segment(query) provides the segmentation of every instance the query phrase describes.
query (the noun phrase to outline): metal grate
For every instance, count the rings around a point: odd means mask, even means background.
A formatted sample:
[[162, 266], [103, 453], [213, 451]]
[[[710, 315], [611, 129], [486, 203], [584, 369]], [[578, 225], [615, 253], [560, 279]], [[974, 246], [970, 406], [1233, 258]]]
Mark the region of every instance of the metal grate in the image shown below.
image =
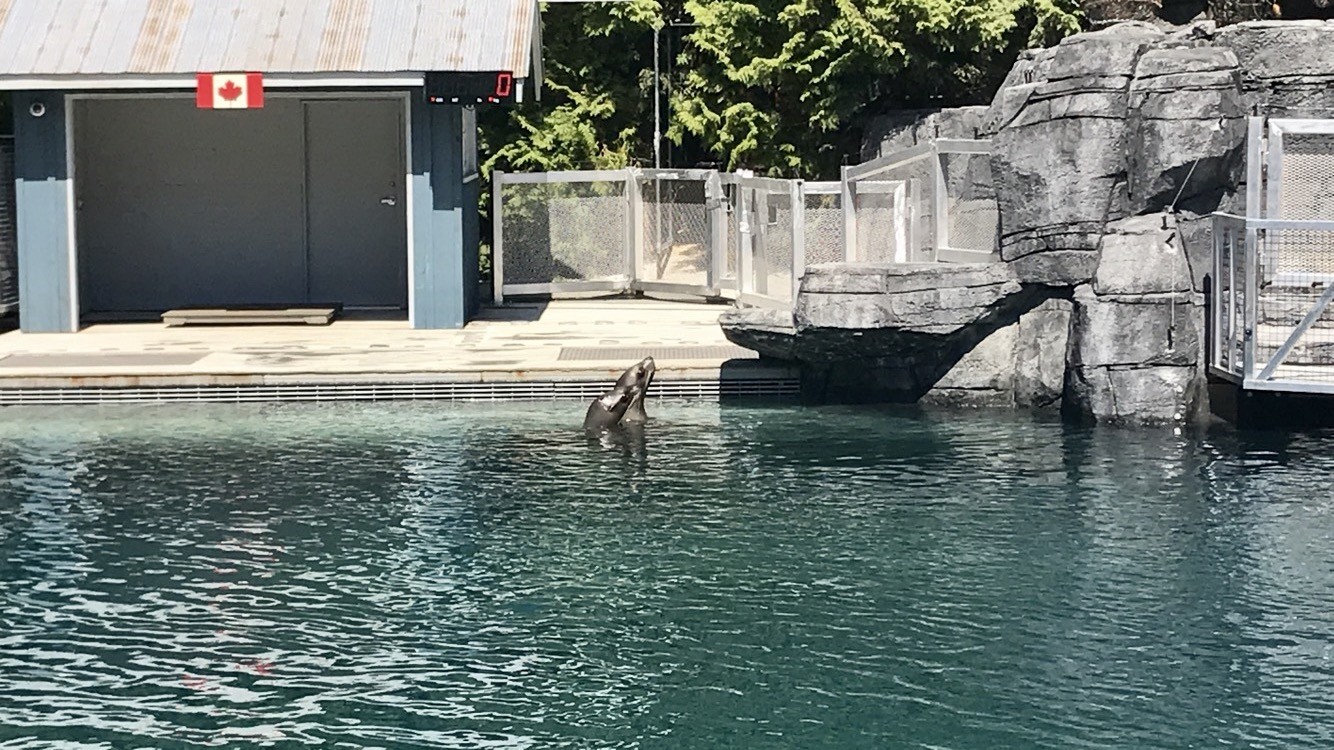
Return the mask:
[[806, 265], [821, 263], [840, 262], [844, 261], [843, 228], [844, 223], [841, 205], [841, 196], [836, 193], [815, 193], [807, 192], [805, 199], [805, 259]]
[[607, 347], [563, 347], [558, 357], [558, 361], [582, 361], [623, 360], [629, 362], [636, 362], [650, 356], [663, 361], [688, 360], [756, 359], [759, 355], [754, 351], [738, 346], [720, 345], [719, 346]]
[[1282, 140], [1281, 169], [1278, 218], [1297, 220], [1334, 219], [1334, 133], [1284, 133]]
[[1258, 269], [1262, 283], [1256, 297], [1255, 360], [1256, 376], [1262, 379], [1298, 380], [1308, 382], [1334, 383], [1334, 308], [1330, 304], [1334, 297], [1334, 232], [1309, 229], [1266, 229], [1258, 233]]
[[857, 215], [856, 238], [853, 260], [859, 262], [906, 262], [915, 258], [911, 229], [913, 213], [908, 202], [909, 193], [919, 193], [923, 184], [920, 180], [884, 180], [878, 179], [858, 182], [855, 189], [853, 203]]
[[[84, 387], [58, 388], [0, 388], [0, 406], [105, 404], [120, 403], [324, 401], [388, 401], [433, 400], [470, 402], [511, 401], [584, 400], [602, 395], [610, 381], [468, 383], [416, 383], [231, 385], [112, 388]], [[720, 379], [656, 381], [651, 392], [654, 400], [695, 400], [710, 401], [744, 398], [771, 399], [790, 399], [799, 395], [799, 381], [795, 378]]]
[[0, 367], [51, 368], [109, 367], [180, 366], [194, 364], [206, 356], [209, 352], [191, 353], [17, 353], [0, 357]]
[[990, 154], [942, 152], [939, 156], [943, 175], [948, 234], [942, 243], [950, 248], [992, 253], [999, 250], [999, 209], [992, 174]]

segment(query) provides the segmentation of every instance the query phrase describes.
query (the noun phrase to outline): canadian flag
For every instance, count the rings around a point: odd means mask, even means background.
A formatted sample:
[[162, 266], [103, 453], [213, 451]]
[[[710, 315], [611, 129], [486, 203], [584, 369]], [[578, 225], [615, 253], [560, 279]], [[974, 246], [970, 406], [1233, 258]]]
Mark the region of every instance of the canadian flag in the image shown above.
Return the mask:
[[238, 109], [261, 108], [263, 104], [263, 79], [261, 73], [197, 73], [197, 107], [203, 109]]

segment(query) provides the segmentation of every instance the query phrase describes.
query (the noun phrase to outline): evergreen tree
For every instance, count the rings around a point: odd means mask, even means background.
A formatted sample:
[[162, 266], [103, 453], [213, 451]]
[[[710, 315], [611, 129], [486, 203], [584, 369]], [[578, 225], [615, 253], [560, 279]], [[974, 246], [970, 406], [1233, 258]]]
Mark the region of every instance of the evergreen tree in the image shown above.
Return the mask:
[[663, 34], [664, 123], [669, 140], [681, 156], [675, 163], [713, 162], [726, 169], [747, 168], [780, 176], [835, 177], [839, 163], [855, 161], [865, 124], [874, 116], [895, 108], [986, 103], [1022, 48], [1050, 43], [1080, 28], [1075, 0], [632, 0], [628, 2], [551, 4], [543, 10], [546, 81], [543, 102], [484, 114], [482, 141], [491, 167], [526, 171], [603, 168], [653, 163], [653, 30]]

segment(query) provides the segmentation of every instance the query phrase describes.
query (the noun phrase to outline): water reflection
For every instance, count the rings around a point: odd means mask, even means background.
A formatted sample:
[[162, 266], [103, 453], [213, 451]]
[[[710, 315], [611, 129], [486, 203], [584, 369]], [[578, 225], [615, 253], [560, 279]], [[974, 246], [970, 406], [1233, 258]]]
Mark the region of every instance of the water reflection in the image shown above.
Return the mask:
[[13, 411], [0, 433], [0, 746], [274, 743], [407, 747], [1145, 747], [1220, 746], [1329, 747], [1334, 585], [1334, 522], [1329, 513], [1330, 436], [1089, 429], [1006, 414], [836, 408], [812, 410], [663, 405], [648, 426], [586, 438], [565, 405], [388, 406]]

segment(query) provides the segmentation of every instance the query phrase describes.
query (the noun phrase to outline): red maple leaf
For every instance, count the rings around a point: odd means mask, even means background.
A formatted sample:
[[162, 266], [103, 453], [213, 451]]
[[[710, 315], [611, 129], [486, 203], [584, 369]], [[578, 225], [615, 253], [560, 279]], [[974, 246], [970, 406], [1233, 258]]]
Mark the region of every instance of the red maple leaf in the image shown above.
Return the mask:
[[243, 92], [242, 88], [236, 85], [235, 81], [230, 80], [223, 86], [218, 88], [218, 93], [225, 101], [234, 101], [240, 97]]

